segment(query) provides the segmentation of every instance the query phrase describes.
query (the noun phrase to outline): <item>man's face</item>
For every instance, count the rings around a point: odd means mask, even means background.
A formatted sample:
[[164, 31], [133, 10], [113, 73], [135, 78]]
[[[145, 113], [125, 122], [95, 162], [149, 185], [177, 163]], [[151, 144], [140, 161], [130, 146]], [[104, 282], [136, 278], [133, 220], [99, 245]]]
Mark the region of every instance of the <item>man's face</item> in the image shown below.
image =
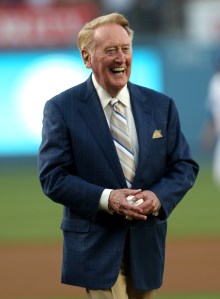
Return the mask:
[[119, 92], [127, 83], [129, 79], [131, 71], [132, 54], [131, 43], [130, 39], [125, 29], [119, 25], [115, 24], [107, 24], [99, 26], [95, 31], [94, 34], [95, 49], [94, 54], [90, 55], [86, 64], [87, 68], [91, 68], [97, 81], [112, 97], [116, 96]]

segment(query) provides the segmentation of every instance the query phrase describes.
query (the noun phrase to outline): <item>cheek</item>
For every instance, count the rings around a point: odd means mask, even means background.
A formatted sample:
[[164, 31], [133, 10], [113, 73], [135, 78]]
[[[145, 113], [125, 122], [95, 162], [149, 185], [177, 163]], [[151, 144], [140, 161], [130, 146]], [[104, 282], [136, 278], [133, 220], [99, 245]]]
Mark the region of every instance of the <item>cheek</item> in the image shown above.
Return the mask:
[[92, 64], [92, 69], [98, 73], [101, 74], [105, 72], [106, 72], [106, 67], [104, 63], [98, 59], [93, 59]]
[[128, 67], [131, 67], [132, 61], [132, 57], [131, 57], [127, 59], [127, 63]]

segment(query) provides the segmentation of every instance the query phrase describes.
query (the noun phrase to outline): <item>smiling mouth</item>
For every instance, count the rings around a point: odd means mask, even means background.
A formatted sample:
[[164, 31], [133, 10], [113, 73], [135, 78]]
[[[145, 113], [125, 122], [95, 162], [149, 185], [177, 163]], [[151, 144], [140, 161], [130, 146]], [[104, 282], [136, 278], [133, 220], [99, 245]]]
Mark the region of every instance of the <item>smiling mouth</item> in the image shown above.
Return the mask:
[[115, 67], [117, 68], [113, 68], [112, 67], [111, 72], [116, 73], [124, 73], [126, 68], [124, 67]]

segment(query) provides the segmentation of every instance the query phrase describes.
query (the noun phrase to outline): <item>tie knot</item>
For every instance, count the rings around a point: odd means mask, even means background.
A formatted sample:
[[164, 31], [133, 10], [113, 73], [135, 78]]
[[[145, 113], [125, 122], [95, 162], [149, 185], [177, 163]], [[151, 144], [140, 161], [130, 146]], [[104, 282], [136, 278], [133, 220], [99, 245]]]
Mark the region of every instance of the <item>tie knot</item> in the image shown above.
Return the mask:
[[124, 115], [124, 106], [118, 99], [114, 98], [112, 98], [111, 101], [111, 105], [114, 111], [117, 112], [118, 112], [122, 115]]
[[118, 99], [114, 98], [112, 98], [111, 101], [111, 105], [114, 109], [114, 106], [118, 104], [119, 103]]

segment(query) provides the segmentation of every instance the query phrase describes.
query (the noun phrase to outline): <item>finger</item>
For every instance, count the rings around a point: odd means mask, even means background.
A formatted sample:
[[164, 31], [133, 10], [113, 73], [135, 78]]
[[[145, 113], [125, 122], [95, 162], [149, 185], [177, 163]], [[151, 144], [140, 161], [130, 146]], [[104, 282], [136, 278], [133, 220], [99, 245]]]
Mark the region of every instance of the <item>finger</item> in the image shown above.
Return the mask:
[[127, 205], [123, 211], [124, 214], [127, 215], [134, 217], [141, 218], [138, 216], [142, 215], [145, 215], [144, 211], [143, 210], [143, 209], [138, 206], [133, 205], [129, 204], [130, 205]]
[[143, 189], [136, 189], [138, 190], [133, 190], [134, 192], [133, 196], [134, 195], [135, 195], [143, 191], [141, 190]]
[[145, 220], [147, 219], [147, 215], [145, 215], [141, 213], [136, 213], [130, 210], [131, 211], [126, 212], [125, 217], [126, 217], [130, 220], [131, 219], [141, 220]]
[[144, 201], [148, 199], [147, 195], [145, 191], [142, 191], [134, 195], [133, 201], [136, 201], [140, 199], [144, 199], [142, 200]]
[[119, 208], [119, 213], [124, 215], [134, 219], [146, 220], [147, 218], [147, 217], [142, 208], [141, 208], [137, 205], [134, 202], [133, 204], [129, 202], [126, 201], [125, 203], [121, 203], [120, 207]]
[[157, 205], [154, 200], [150, 199], [152, 200], [148, 200], [143, 203], [145, 203], [145, 207], [144, 205], [143, 209], [146, 214], [150, 214], [154, 212], [157, 208]]
[[130, 189], [126, 189], [125, 194], [127, 195], [125, 196], [133, 195], [134, 196], [140, 193], [141, 191], [142, 193], [142, 189], [134, 189], [136, 190]]

